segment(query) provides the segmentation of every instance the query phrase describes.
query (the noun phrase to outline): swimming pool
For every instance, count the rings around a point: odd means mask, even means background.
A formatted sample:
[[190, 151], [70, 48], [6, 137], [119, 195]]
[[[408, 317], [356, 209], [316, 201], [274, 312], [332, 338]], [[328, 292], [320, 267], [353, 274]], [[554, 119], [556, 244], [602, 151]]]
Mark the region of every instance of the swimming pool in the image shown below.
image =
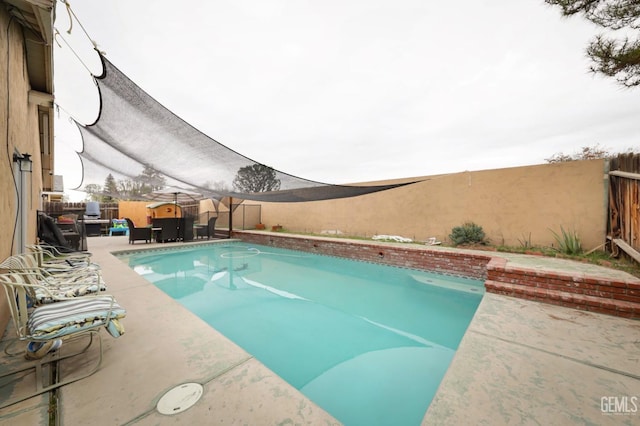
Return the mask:
[[149, 251], [126, 255], [124, 259], [136, 271], [248, 352], [346, 425], [385, 424], [411, 425], [420, 423], [484, 293], [481, 281], [343, 259], [244, 243], [226, 243], [186, 247], [173, 250]]

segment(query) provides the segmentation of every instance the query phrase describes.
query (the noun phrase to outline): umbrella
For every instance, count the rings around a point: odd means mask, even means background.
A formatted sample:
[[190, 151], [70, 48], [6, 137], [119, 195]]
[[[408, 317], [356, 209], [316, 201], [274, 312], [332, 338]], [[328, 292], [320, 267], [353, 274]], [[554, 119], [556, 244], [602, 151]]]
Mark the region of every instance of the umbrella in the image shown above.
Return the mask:
[[[154, 191], [147, 196], [152, 200], [158, 201], [173, 202], [175, 206], [182, 203], [196, 202], [205, 198], [200, 194], [190, 190], [178, 187], [168, 187]], [[176, 221], [176, 232], [179, 233], [179, 228], [180, 226], [178, 221]], [[174, 218], [177, 218], [177, 208], [174, 206]]]
[[165, 187], [167, 188], [160, 189], [150, 193], [148, 197], [152, 200], [161, 201], [172, 202], [175, 204], [194, 202], [204, 199], [202, 195], [193, 191], [187, 189], [176, 187]]
[[[205, 198], [202, 195], [193, 191], [187, 189], [176, 187], [168, 187], [154, 191], [148, 195], [151, 200], [172, 202], [176, 205], [185, 203], [196, 202]], [[177, 214], [177, 209], [174, 207], [174, 218]]]

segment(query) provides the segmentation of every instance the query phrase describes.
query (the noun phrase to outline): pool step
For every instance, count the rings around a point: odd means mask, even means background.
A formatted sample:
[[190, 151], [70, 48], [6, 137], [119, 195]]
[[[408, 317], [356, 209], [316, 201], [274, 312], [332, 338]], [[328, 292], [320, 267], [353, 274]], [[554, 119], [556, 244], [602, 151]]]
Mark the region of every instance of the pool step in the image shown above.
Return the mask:
[[580, 294], [540, 288], [516, 284], [503, 283], [487, 280], [485, 284], [487, 292], [495, 293], [564, 306], [576, 309], [601, 313], [622, 317], [636, 319], [640, 319], [640, 304], [627, 301]]
[[493, 259], [487, 267], [487, 279], [485, 283], [486, 291], [574, 308], [628, 318], [640, 319], [640, 280], [635, 279], [631, 280], [578, 276], [580, 275], [559, 272], [508, 266], [506, 261]]
[[482, 294], [485, 289], [476, 283], [466, 283], [459, 280], [445, 279], [434, 279], [427, 276], [416, 274], [410, 274], [408, 275], [414, 280], [422, 284], [442, 288], [448, 290], [458, 291], [467, 293], [478, 294]]

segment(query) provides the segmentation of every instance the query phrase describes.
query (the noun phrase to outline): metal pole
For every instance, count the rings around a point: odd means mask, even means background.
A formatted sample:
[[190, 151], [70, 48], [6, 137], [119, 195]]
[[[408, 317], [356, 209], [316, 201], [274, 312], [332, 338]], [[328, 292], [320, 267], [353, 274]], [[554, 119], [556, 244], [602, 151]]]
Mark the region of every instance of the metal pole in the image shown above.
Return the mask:
[[[179, 241], [181, 227], [178, 219], [177, 218], [177, 192], [175, 192], [174, 195], [174, 220], [176, 228], [176, 242]], [[183, 241], [184, 243], [184, 239], [183, 237]]]
[[230, 197], [229, 212], [229, 229], [228, 238], [231, 238], [231, 235], [233, 223], [232, 217], [233, 213], [233, 197]]
[[27, 233], [28, 216], [27, 201], [27, 171], [21, 171], [20, 198], [19, 206], [20, 210], [21, 220], [20, 229], [21, 227], [21, 236], [20, 243], [19, 247], [20, 253], [24, 253], [26, 249]]

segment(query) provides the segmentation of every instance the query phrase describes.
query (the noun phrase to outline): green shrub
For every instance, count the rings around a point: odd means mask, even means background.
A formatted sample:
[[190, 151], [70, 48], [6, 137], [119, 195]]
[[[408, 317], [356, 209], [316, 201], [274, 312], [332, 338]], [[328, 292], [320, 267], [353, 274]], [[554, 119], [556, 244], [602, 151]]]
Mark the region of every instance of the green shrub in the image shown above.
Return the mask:
[[454, 227], [449, 237], [452, 241], [454, 245], [467, 244], [471, 243], [475, 243], [486, 244], [485, 235], [482, 227], [472, 222], [467, 222], [460, 226]]
[[561, 225], [561, 235], [550, 229], [558, 245], [558, 251], [565, 254], [570, 255], [577, 255], [582, 253], [583, 251], [580, 239], [576, 232], [577, 231], [566, 231]]

